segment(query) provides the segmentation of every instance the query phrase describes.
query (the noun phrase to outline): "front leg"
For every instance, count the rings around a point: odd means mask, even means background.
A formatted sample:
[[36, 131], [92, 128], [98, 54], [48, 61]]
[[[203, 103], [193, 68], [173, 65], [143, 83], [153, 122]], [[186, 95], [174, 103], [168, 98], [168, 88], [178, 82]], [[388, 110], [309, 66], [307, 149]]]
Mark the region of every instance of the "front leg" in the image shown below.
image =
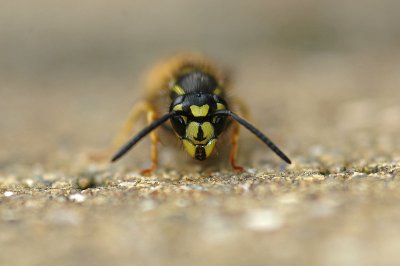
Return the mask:
[[[119, 132], [113, 142], [113, 150], [119, 149], [126, 141], [126, 140], [130, 138], [134, 127], [139, 119], [146, 114], [147, 116], [147, 121], [148, 125], [154, 122], [158, 118], [156, 112], [154, 108], [150, 103], [144, 101], [140, 102], [133, 107], [124, 125]], [[156, 130], [150, 133], [151, 147], [151, 160], [152, 164], [150, 168], [144, 169], [140, 173], [144, 175], [149, 175], [156, 169], [158, 162], [158, 155], [157, 144], [159, 140]]]
[[[158, 150], [157, 145], [159, 141], [158, 135], [156, 131], [152, 131], [150, 134], [151, 146], [151, 158], [152, 164], [150, 168], [144, 169], [141, 172], [142, 175], [149, 175], [157, 168], [158, 162]], [[152, 109], [149, 109], [147, 113], [147, 121], [149, 125], [154, 122], [157, 118], [156, 112]]]
[[243, 167], [236, 164], [236, 159], [238, 147], [238, 143], [240, 134], [240, 130], [239, 125], [237, 122], [234, 122], [232, 126], [234, 126], [233, 127], [231, 135], [231, 145], [232, 145], [230, 153], [230, 163], [232, 167], [235, 171], [241, 172], [245, 171]]
[[[232, 167], [235, 171], [241, 172], [245, 171], [243, 167], [236, 164], [237, 153], [238, 149], [238, 145], [240, 133], [240, 126], [237, 122], [233, 122], [233, 127], [231, 135], [231, 145], [232, 145], [230, 153], [230, 163]], [[247, 105], [239, 98], [235, 97], [232, 97], [232, 102], [234, 106], [238, 110], [238, 114], [242, 115], [247, 121], [249, 118], [249, 113]]]

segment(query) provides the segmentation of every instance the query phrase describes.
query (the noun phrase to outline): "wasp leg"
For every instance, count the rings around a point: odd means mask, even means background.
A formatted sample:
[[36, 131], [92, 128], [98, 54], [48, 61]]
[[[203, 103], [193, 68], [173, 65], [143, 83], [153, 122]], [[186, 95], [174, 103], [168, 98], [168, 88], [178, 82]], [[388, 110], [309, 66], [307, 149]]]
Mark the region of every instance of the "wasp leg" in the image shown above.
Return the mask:
[[[147, 113], [147, 123], [150, 124], [156, 120], [157, 116], [155, 111], [151, 104], [147, 102], [143, 101], [144, 102], [140, 102], [134, 106], [129, 115], [127, 120], [115, 139], [113, 143], [114, 150], [118, 148], [123, 145], [126, 141], [131, 136], [133, 128], [141, 116]], [[145, 175], [149, 175], [153, 171], [156, 169], [158, 161], [158, 154], [157, 147], [158, 137], [156, 131], [150, 132], [151, 148], [151, 158], [152, 164], [150, 168], [141, 170], [141, 174]]]
[[[232, 147], [230, 153], [230, 163], [232, 167], [235, 171], [242, 172], [245, 170], [242, 166], [236, 164], [237, 153], [238, 149], [238, 145], [240, 133], [240, 126], [237, 122], [233, 122], [233, 127], [231, 135], [231, 141]], [[246, 119], [248, 119], [249, 115], [249, 112], [246, 104], [240, 99], [236, 97], [232, 99], [233, 104], [236, 105], [237, 109], [238, 109], [238, 113]]]
[[141, 117], [143, 115], [149, 112], [153, 111], [153, 107], [147, 102], [143, 101], [138, 103], [132, 108], [126, 121], [116, 136], [113, 141], [112, 148], [112, 150], [115, 150], [119, 148], [130, 138], [134, 127], [137, 122]]
[[239, 128], [239, 124], [236, 122], [234, 122], [233, 125], [233, 129], [231, 135], [231, 139], [232, 147], [230, 153], [230, 163], [232, 167], [235, 171], [242, 172], [244, 171], [244, 168], [236, 164], [236, 159], [238, 146], [238, 142], [240, 133]]
[[[150, 168], [144, 169], [141, 172], [142, 175], [148, 175], [152, 173], [157, 167], [158, 163], [158, 151], [157, 144], [159, 141], [159, 139], [156, 131], [152, 131], [150, 134], [151, 146], [151, 158], [152, 164]], [[154, 122], [157, 118], [156, 112], [152, 109], [149, 109], [147, 113], [147, 118], [148, 124], [150, 124]]]

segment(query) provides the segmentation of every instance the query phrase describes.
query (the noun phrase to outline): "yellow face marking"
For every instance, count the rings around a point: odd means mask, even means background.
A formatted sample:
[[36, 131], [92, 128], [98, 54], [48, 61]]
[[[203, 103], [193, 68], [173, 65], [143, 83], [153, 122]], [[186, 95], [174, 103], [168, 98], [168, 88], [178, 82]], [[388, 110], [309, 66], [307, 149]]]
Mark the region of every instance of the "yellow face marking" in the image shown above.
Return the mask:
[[209, 106], [210, 105], [206, 104], [202, 106], [191, 105], [190, 108], [193, 115], [193, 116], [198, 117], [203, 117], [207, 116], [209, 110]]
[[222, 91], [221, 89], [217, 87], [213, 92], [214, 94], [219, 95], [223, 92]]
[[207, 159], [211, 154], [215, 146], [217, 139], [213, 139], [203, 148], [205, 148], [206, 156]]
[[[191, 157], [195, 158], [196, 147], [197, 146], [189, 141], [190, 140], [183, 139], [183, 143], [186, 150], [189, 154]], [[217, 139], [213, 139], [206, 144], [208, 145], [203, 146], [205, 150], [206, 154], [206, 158], [207, 158], [211, 155], [217, 141]]]
[[198, 127], [199, 129], [198, 123], [194, 122], [190, 122], [186, 129], [186, 137], [190, 139], [192, 141], [194, 141], [194, 137], [197, 137], [198, 133]]
[[178, 86], [179, 85], [175, 85], [170, 89], [173, 91], [177, 94], [180, 95], [184, 95], [185, 93], [185, 92], [182, 87]]
[[177, 104], [179, 105], [174, 106], [173, 110], [176, 111], [182, 111], [182, 104]]
[[189, 141], [185, 139], [183, 139], [183, 143], [186, 150], [189, 154], [190, 156], [194, 158], [195, 156], [196, 146], [194, 145]]
[[222, 110], [226, 109], [225, 105], [221, 104], [222, 103], [217, 103], [217, 110]]
[[192, 143], [197, 144], [205, 144], [210, 141], [210, 139], [214, 137], [214, 129], [213, 125], [209, 122], [205, 122], [201, 124], [200, 125], [201, 129], [203, 133], [202, 136], [202, 140], [195, 139], [199, 137], [199, 123], [195, 122], [190, 122], [186, 129], [186, 136]]

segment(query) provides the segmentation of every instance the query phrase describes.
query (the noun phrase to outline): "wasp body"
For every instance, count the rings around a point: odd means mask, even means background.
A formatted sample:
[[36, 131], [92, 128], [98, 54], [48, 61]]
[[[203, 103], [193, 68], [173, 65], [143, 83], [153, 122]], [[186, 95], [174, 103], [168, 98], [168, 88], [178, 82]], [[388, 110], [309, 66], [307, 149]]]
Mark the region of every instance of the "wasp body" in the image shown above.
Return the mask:
[[128, 151], [139, 141], [149, 133], [152, 142], [151, 149], [152, 167], [143, 171], [146, 175], [157, 167], [157, 148], [158, 136], [155, 129], [169, 120], [176, 135], [182, 142], [185, 149], [190, 156], [201, 161], [207, 159], [212, 153], [219, 137], [228, 127], [233, 127], [231, 135], [231, 146], [230, 161], [233, 168], [240, 171], [244, 169], [236, 164], [236, 157], [239, 133], [239, 123], [253, 133], [267, 145], [279, 156], [289, 164], [289, 158], [261, 132], [239, 115], [231, 111], [231, 105], [236, 105], [240, 115], [247, 117], [246, 107], [239, 100], [230, 98], [226, 93], [230, 86], [229, 79], [209, 61], [198, 55], [188, 54], [190, 55], [179, 55], [168, 60], [155, 67], [150, 73], [147, 82], [147, 94], [145, 100], [134, 107], [117, 143], [131, 131], [132, 127], [141, 114], [147, 113], [147, 118], [149, 125], [131, 139], [113, 156], [112, 161], [116, 161]]

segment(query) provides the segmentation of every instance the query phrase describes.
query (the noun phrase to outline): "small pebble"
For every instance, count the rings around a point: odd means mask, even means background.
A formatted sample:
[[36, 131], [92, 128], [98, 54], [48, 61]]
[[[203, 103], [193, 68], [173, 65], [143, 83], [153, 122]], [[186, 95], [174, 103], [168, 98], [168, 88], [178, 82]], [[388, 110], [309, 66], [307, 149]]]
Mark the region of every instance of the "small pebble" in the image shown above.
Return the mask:
[[122, 182], [118, 184], [119, 187], [130, 188], [132, 188], [136, 186], [136, 182], [130, 182], [126, 181], [128, 182]]
[[10, 197], [14, 195], [14, 192], [10, 191], [5, 191], [4, 194], [5, 197]]
[[257, 173], [257, 169], [253, 168], [248, 168], [247, 171], [248, 173], [253, 174], [253, 175]]
[[83, 202], [86, 198], [85, 196], [79, 193], [74, 193], [76, 194], [73, 194], [69, 196], [69, 200], [76, 202]]
[[244, 192], [249, 192], [251, 187], [251, 184], [247, 182], [243, 184], [239, 184], [238, 186], [242, 189], [243, 189]]
[[352, 180], [354, 178], [365, 178], [367, 175], [363, 173], [358, 172], [354, 172], [351, 176]]
[[180, 187], [184, 190], [195, 190], [202, 191], [207, 190], [206, 188], [200, 185], [194, 184], [187, 184], [183, 186]]
[[33, 181], [35, 180], [30, 179], [26, 179], [25, 182], [28, 187], [31, 188], [33, 187], [35, 182]]
[[94, 179], [91, 177], [80, 177], [79, 179], [78, 177], [77, 183], [78, 187], [83, 190], [91, 187], [94, 187], [95, 185]]
[[60, 189], [69, 188], [71, 187], [70, 183], [69, 183], [65, 181], [57, 181], [52, 184], [52, 188], [56, 189]]

